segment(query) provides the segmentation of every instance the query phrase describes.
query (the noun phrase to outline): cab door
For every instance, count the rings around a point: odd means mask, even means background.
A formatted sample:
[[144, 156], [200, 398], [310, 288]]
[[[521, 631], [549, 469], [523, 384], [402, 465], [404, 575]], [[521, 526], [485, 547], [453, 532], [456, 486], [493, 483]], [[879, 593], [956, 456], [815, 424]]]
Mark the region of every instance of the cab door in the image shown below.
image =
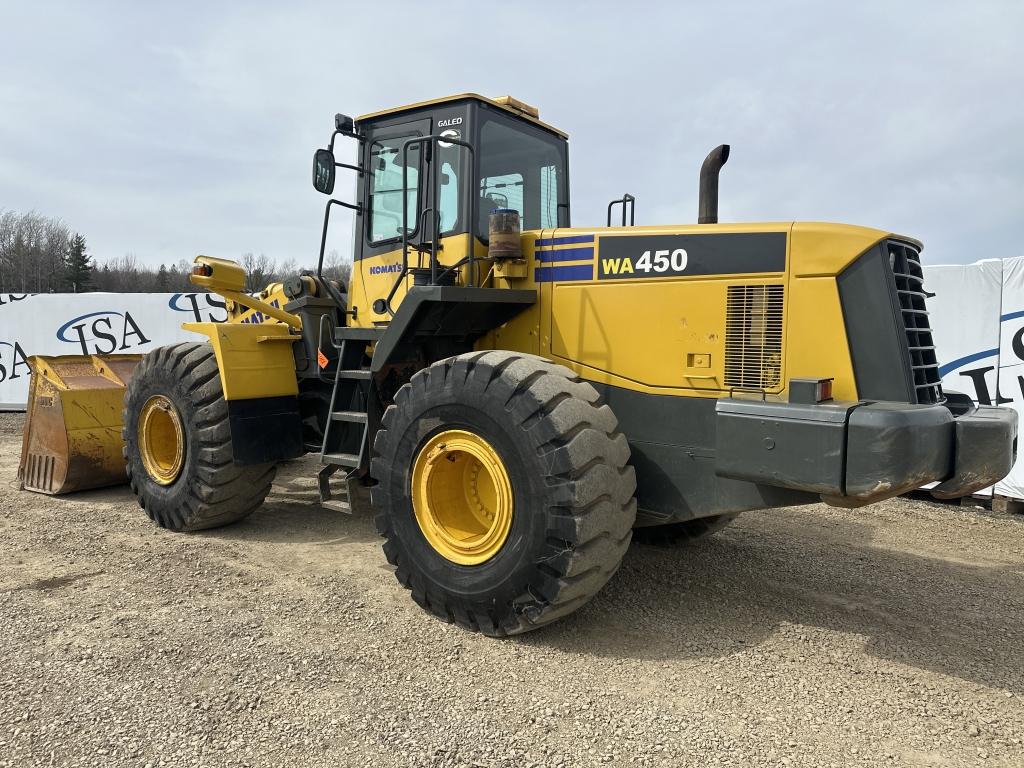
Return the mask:
[[[424, 193], [421, 182], [424, 175], [423, 151], [421, 145], [412, 145], [403, 153], [403, 145], [409, 139], [429, 135], [430, 119], [421, 118], [372, 127], [363, 146], [363, 213], [355, 224], [353, 277], [350, 288], [350, 305], [358, 309], [357, 322], [361, 326], [390, 319], [387, 314], [373, 312], [373, 302], [388, 295], [402, 267], [403, 183], [403, 168], [405, 188], [406, 224], [411, 242], [420, 239]], [[401, 287], [392, 302], [396, 307], [405, 292]]]

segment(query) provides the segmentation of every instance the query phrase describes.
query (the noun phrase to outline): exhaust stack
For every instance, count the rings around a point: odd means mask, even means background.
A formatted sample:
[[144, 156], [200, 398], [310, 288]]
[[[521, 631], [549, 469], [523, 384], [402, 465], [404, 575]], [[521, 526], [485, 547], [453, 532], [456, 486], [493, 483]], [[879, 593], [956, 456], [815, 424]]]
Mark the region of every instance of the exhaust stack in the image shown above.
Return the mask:
[[718, 146], [709, 153], [703, 162], [700, 173], [699, 194], [699, 224], [713, 224], [718, 223], [718, 197], [719, 175], [721, 169], [728, 160], [730, 149], [730, 145], [724, 144]]

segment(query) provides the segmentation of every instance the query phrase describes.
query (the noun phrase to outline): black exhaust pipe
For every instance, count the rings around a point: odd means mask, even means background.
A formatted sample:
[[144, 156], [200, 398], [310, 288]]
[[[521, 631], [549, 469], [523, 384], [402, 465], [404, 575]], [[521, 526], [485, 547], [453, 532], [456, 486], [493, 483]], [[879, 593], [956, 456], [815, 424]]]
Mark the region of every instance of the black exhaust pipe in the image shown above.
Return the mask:
[[722, 167], [728, 160], [730, 149], [729, 145], [724, 144], [718, 146], [709, 153], [703, 162], [700, 173], [699, 194], [699, 224], [713, 224], [718, 223], [718, 202], [719, 174]]

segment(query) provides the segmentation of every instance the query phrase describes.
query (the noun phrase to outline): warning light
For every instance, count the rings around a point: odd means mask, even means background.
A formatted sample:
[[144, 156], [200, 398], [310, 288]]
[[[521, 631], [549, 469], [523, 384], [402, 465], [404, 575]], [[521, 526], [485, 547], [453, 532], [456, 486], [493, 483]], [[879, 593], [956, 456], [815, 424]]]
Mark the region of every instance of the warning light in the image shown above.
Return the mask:
[[818, 382], [817, 402], [827, 401], [832, 399], [833, 379], [825, 379]]
[[793, 403], [812, 404], [830, 401], [833, 397], [833, 378], [822, 378], [820, 379], [791, 379], [789, 383], [789, 402]]

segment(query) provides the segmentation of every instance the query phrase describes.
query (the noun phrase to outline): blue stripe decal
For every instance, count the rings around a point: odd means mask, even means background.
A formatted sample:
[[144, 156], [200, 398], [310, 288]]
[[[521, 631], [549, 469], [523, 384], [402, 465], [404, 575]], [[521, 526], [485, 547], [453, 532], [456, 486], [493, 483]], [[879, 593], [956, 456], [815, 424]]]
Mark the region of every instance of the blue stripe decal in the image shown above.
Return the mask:
[[583, 235], [558, 237], [540, 240], [535, 241], [535, 246], [538, 247], [579, 243], [594, 243], [594, 234], [589, 235]]
[[594, 247], [582, 247], [557, 250], [538, 251], [536, 255], [539, 261], [544, 262], [551, 262], [568, 261], [588, 259], [592, 260], [594, 256]]
[[999, 348], [995, 348], [968, 355], [941, 366], [938, 370], [940, 377], [944, 377], [948, 372], [955, 370], [961, 366], [988, 357], [995, 356], [999, 353]]
[[1000, 319], [1002, 322], [1024, 316], [1024, 311], [1017, 311], [1002, 315]]
[[588, 264], [586, 265], [577, 265], [550, 267], [539, 267], [535, 268], [535, 282], [573, 281], [588, 280], [593, 280], [593, 265]]

